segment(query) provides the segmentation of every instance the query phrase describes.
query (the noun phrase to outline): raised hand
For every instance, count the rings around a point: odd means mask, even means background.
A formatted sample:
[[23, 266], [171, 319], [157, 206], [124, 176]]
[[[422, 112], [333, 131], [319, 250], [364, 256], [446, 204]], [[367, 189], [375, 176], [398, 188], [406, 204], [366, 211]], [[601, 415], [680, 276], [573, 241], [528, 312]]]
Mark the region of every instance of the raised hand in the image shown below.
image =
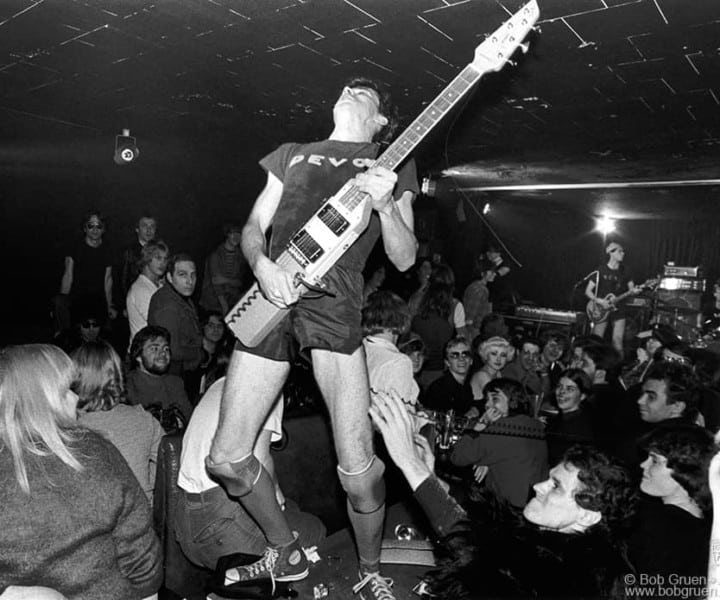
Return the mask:
[[432, 472], [433, 461], [428, 458], [429, 446], [415, 439], [417, 435], [414, 430], [413, 421], [402, 400], [394, 391], [388, 392], [378, 391], [373, 396], [369, 412], [371, 419], [383, 437], [388, 453], [397, 466], [401, 469], [412, 489], [416, 489]]

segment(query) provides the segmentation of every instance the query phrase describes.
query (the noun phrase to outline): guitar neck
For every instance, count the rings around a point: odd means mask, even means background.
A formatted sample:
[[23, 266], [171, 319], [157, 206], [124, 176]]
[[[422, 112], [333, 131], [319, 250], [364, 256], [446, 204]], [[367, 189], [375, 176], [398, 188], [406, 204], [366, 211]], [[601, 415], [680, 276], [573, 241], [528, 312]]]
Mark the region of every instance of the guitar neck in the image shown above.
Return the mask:
[[[476, 69], [472, 64], [468, 64], [451, 82], [377, 159], [375, 165], [394, 170], [400, 165], [436, 125], [469, 91], [485, 72]], [[365, 199], [365, 195], [353, 188], [340, 201], [350, 209], [354, 209], [357, 205]]]
[[629, 290], [620, 295], [615, 297], [614, 300], [615, 303], [620, 302], [631, 295], [634, 292]]
[[473, 86], [483, 74], [469, 63], [435, 99], [387, 149], [378, 159], [376, 164], [390, 169], [395, 169], [425, 137], [434, 127], [457, 103]]

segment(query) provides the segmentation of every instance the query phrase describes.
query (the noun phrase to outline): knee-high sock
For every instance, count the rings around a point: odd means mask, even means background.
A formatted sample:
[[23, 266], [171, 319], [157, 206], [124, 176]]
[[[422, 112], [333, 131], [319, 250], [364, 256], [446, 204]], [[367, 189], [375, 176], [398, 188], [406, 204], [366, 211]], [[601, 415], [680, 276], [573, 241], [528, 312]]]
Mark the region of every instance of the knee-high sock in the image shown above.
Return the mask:
[[266, 469], [261, 465], [260, 475], [251, 492], [240, 498], [242, 505], [256, 521], [266, 537], [270, 545], [277, 545], [286, 544], [293, 540], [293, 534], [289, 527], [285, 516], [277, 502], [274, 483]]
[[381, 548], [385, 515], [385, 506], [384, 502], [377, 510], [370, 513], [361, 513], [356, 511], [348, 500], [347, 505], [348, 515], [355, 535], [361, 572], [375, 572], [379, 571]]

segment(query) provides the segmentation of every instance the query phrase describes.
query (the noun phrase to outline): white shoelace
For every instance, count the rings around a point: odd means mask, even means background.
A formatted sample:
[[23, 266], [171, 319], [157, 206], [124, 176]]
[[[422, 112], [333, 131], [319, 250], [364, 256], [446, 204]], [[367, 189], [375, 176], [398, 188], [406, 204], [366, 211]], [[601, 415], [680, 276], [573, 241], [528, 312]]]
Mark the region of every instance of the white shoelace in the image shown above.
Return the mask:
[[366, 573], [364, 577], [353, 588], [353, 593], [356, 594], [369, 583], [374, 597], [378, 600], [396, 600], [391, 588], [393, 584], [393, 580], [390, 578], [384, 578], [378, 573]]
[[[279, 555], [278, 550], [272, 547], [267, 547], [262, 558], [252, 564], [227, 570], [225, 574], [225, 586], [243, 581], [247, 581], [257, 577], [265, 572], [269, 573], [272, 584], [272, 592], [274, 595], [275, 589], [275, 585], [274, 568]], [[248, 575], [243, 579], [240, 578], [240, 570]]]

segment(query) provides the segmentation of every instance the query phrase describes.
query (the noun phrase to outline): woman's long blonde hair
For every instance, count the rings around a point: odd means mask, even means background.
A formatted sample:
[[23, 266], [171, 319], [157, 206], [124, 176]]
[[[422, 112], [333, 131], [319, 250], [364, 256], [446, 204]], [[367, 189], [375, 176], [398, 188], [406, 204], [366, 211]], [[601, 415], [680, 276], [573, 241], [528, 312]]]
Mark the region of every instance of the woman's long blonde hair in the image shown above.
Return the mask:
[[69, 447], [69, 443], [76, 439], [80, 431], [77, 424], [75, 404], [68, 399], [68, 393], [75, 378], [75, 368], [70, 358], [57, 346], [42, 344], [29, 344], [8, 347], [0, 351], [0, 452], [7, 451], [12, 455], [17, 483], [27, 493], [31, 492], [25, 463], [29, 455], [44, 456], [54, 455], [71, 468], [77, 471], [82, 470], [82, 466]]

